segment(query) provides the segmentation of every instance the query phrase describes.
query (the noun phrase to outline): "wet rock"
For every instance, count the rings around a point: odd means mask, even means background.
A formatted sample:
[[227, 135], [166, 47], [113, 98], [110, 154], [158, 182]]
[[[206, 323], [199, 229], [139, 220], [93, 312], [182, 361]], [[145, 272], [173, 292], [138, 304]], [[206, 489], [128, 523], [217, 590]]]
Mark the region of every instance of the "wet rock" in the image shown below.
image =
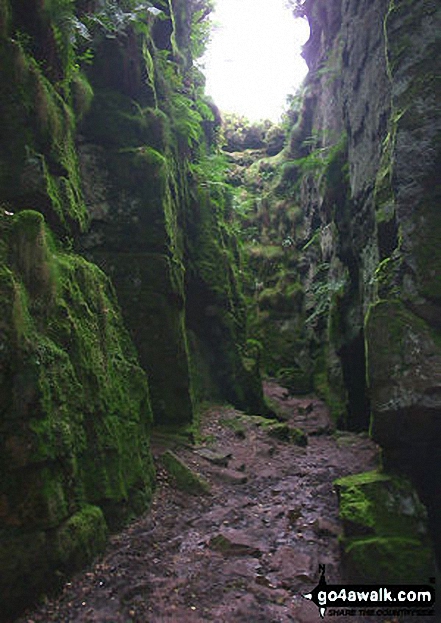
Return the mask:
[[318, 617], [318, 610], [316, 605], [306, 600], [305, 600], [300, 594], [294, 603], [293, 610], [294, 619], [298, 623], [317, 623]]
[[199, 448], [195, 450], [195, 453], [204, 458], [215, 465], [218, 465], [223, 467], [227, 467], [229, 460], [232, 456], [231, 452], [215, 451], [208, 448]]
[[240, 558], [232, 560], [227, 558], [222, 568], [222, 573], [226, 576], [237, 576], [245, 578], [250, 582], [258, 573], [260, 562], [258, 558], [248, 557], [246, 558]]
[[[195, 496], [177, 488], [172, 476], [157, 483], [151, 512], [133, 522], [124, 533], [112, 537], [108, 552], [91, 573], [77, 576], [59, 599], [44, 602], [37, 613], [32, 613], [16, 623], [27, 623], [30, 617], [37, 623], [65, 621], [83, 623], [91, 610], [97, 622], [125, 623], [129, 620], [144, 623], [227, 621], [231, 623], [253, 622], [310, 623], [317, 621], [317, 607], [300, 596], [317, 585], [319, 563], [326, 564], [327, 582], [343, 583], [340, 573], [340, 552], [337, 539], [319, 537], [314, 530], [314, 522], [318, 517], [337, 523], [337, 499], [332, 487], [333, 475], [347, 474], [361, 466], [366, 470], [374, 467], [373, 454], [366, 446], [369, 440], [354, 440], [354, 444], [339, 447], [334, 436], [311, 437], [309, 445], [301, 450], [275, 438], [269, 441], [276, 450], [269, 463], [268, 450], [269, 437], [258, 427], [246, 424], [247, 444], [239, 440], [232, 429], [221, 424], [225, 417], [247, 419], [228, 407], [216, 407], [207, 411], [201, 418], [201, 434], [216, 437], [214, 448], [229, 448], [235, 460], [246, 461], [248, 482], [236, 487], [217, 479], [216, 473], [222, 468], [198, 457], [188, 445], [179, 445], [174, 454], [190, 468], [213, 482], [211, 496]], [[164, 439], [154, 436], [154, 455], [159, 461], [164, 449]], [[317, 480], [328, 488], [318, 493]], [[294, 529], [288, 525], [290, 510]]]
[[384, 449], [384, 457], [387, 466], [404, 471], [421, 483], [428, 481], [430, 490], [439, 477], [439, 452], [441, 397], [441, 356], [437, 334], [432, 328], [399, 302], [382, 301], [371, 307], [366, 326], [366, 332], [370, 345], [368, 353], [368, 368], [371, 380], [372, 420], [372, 436]]
[[167, 471], [172, 475], [178, 487], [192, 494], [201, 494], [208, 493], [210, 489], [209, 483], [188, 466], [183, 460], [170, 450], [168, 450], [162, 455], [161, 459], [162, 463]]
[[238, 471], [230, 469], [222, 468], [224, 469], [219, 469], [213, 474], [219, 479], [226, 483], [237, 485], [245, 484], [247, 482], [248, 478], [242, 471]]
[[227, 556], [246, 556], [259, 557], [263, 555], [264, 548], [259, 545], [257, 545], [254, 537], [241, 530], [232, 529], [228, 530], [223, 530], [218, 534], [210, 539], [209, 544], [210, 548], [220, 552]]
[[297, 579], [307, 582], [314, 582], [317, 569], [317, 562], [315, 556], [301, 551], [296, 547], [286, 545], [279, 548], [275, 554], [271, 557], [269, 567], [274, 574], [283, 585], [288, 587], [293, 585]]
[[298, 428], [292, 426], [285, 422], [281, 422], [277, 420], [267, 418], [260, 416], [244, 416], [240, 419], [245, 423], [247, 422], [265, 431], [270, 437], [290, 443], [293, 443], [304, 448], [307, 445], [308, 441], [306, 433]]

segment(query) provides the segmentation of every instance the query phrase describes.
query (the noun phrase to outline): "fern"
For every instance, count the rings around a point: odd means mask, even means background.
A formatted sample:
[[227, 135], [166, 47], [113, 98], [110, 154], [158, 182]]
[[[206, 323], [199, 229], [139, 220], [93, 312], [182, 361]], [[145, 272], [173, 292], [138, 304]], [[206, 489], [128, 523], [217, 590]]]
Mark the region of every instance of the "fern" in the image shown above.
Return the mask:
[[203, 56], [210, 41], [212, 26], [209, 15], [213, 7], [211, 1], [194, 12], [192, 16], [192, 23], [190, 39], [190, 50], [193, 59], [197, 59]]
[[186, 142], [189, 147], [192, 147], [196, 144], [200, 143], [202, 139], [202, 125], [201, 127], [202, 118], [198, 111], [194, 109], [194, 103], [191, 99], [184, 95], [176, 92], [172, 97], [171, 104], [171, 111], [173, 123], [176, 131], [180, 137]]

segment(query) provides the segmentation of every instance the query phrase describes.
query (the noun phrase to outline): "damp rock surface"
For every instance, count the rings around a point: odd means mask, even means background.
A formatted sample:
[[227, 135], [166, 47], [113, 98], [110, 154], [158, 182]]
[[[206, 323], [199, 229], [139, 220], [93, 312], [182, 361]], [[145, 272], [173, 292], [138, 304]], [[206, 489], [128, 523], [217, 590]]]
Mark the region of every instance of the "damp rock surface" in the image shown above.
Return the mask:
[[[266, 392], [284, 411], [285, 420], [292, 426], [301, 428], [309, 410], [312, 421], [317, 421], [319, 431], [309, 430], [307, 446], [301, 446], [269, 435], [266, 429], [229, 406], [212, 406], [202, 416], [200, 445], [194, 447], [162, 438], [152, 447], [158, 470], [158, 483], [151, 512], [136, 520], [123, 532], [112, 537], [104, 556], [93, 566], [68, 582], [59, 598], [47, 600], [39, 609], [25, 613], [16, 623], [157, 623], [248, 622], [315, 623], [319, 618], [317, 607], [301, 596], [318, 585], [320, 564], [325, 564], [328, 583], [343, 583], [338, 539], [341, 529], [334, 481], [344, 476], [374, 469], [379, 465], [377, 447], [363, 434], [347, 433], [340, 435], [329, 433], [331, 422], [326, 427], [327, 408], [317, 399], [291, 397], [287, 402], [277, 384], [266, 382]], [[171, 449], [195, 473], [209, 482], [211, 495], [190, 495], [177, 487], [162, 466], [161, 457]], [[207, 459], [200, 448], [210, 450], [207, 456], [222, 455], [225, 460], [221, 466]], [[243, 479], [225, 479], [225, 470], [244, 475]], [[380, 617], [374, 620], [392, 623], [392, 618]], [[352, 617], [355, 622], [365, 620]]]

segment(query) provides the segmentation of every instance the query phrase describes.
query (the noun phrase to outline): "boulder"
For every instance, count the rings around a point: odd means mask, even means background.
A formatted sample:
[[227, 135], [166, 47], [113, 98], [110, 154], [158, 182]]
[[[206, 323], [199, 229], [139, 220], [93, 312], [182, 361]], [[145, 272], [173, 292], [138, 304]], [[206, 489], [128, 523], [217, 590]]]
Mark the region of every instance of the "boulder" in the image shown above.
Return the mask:
[[431, 544], [427, 530], [427, 513], [414, 488], [406, 479], [375, 471], [340, 478], [335, 482], [344, 532], [341, 542], [346, 576], [351, 582], [370, 583], [425, 583], [434, 573], [434, 558]]

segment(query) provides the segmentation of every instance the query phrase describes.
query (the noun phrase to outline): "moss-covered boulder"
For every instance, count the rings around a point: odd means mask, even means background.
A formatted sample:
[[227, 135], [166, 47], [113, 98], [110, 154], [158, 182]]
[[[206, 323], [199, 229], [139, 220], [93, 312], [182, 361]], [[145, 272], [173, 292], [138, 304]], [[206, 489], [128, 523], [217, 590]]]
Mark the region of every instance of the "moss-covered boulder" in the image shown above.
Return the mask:
[[411, 484], [403, 478], [374, 471], [341, 478], [335, 482], [339, 500], [340, 516], [344, 529], [344, 535], [341, 542], [346, 575], [350, 581], [364, 583], [425, 583], [434, 573], [434, 557], [427, 531], [427, 513]]
[[199, 475], [171, 450], [167, 450], [161, 457], [161, 461], [167, 471], [175, 482], [178, 488], [194, 495], [202, 494], [206, 494], [210, 492], [210, 485], [204, 478]]

